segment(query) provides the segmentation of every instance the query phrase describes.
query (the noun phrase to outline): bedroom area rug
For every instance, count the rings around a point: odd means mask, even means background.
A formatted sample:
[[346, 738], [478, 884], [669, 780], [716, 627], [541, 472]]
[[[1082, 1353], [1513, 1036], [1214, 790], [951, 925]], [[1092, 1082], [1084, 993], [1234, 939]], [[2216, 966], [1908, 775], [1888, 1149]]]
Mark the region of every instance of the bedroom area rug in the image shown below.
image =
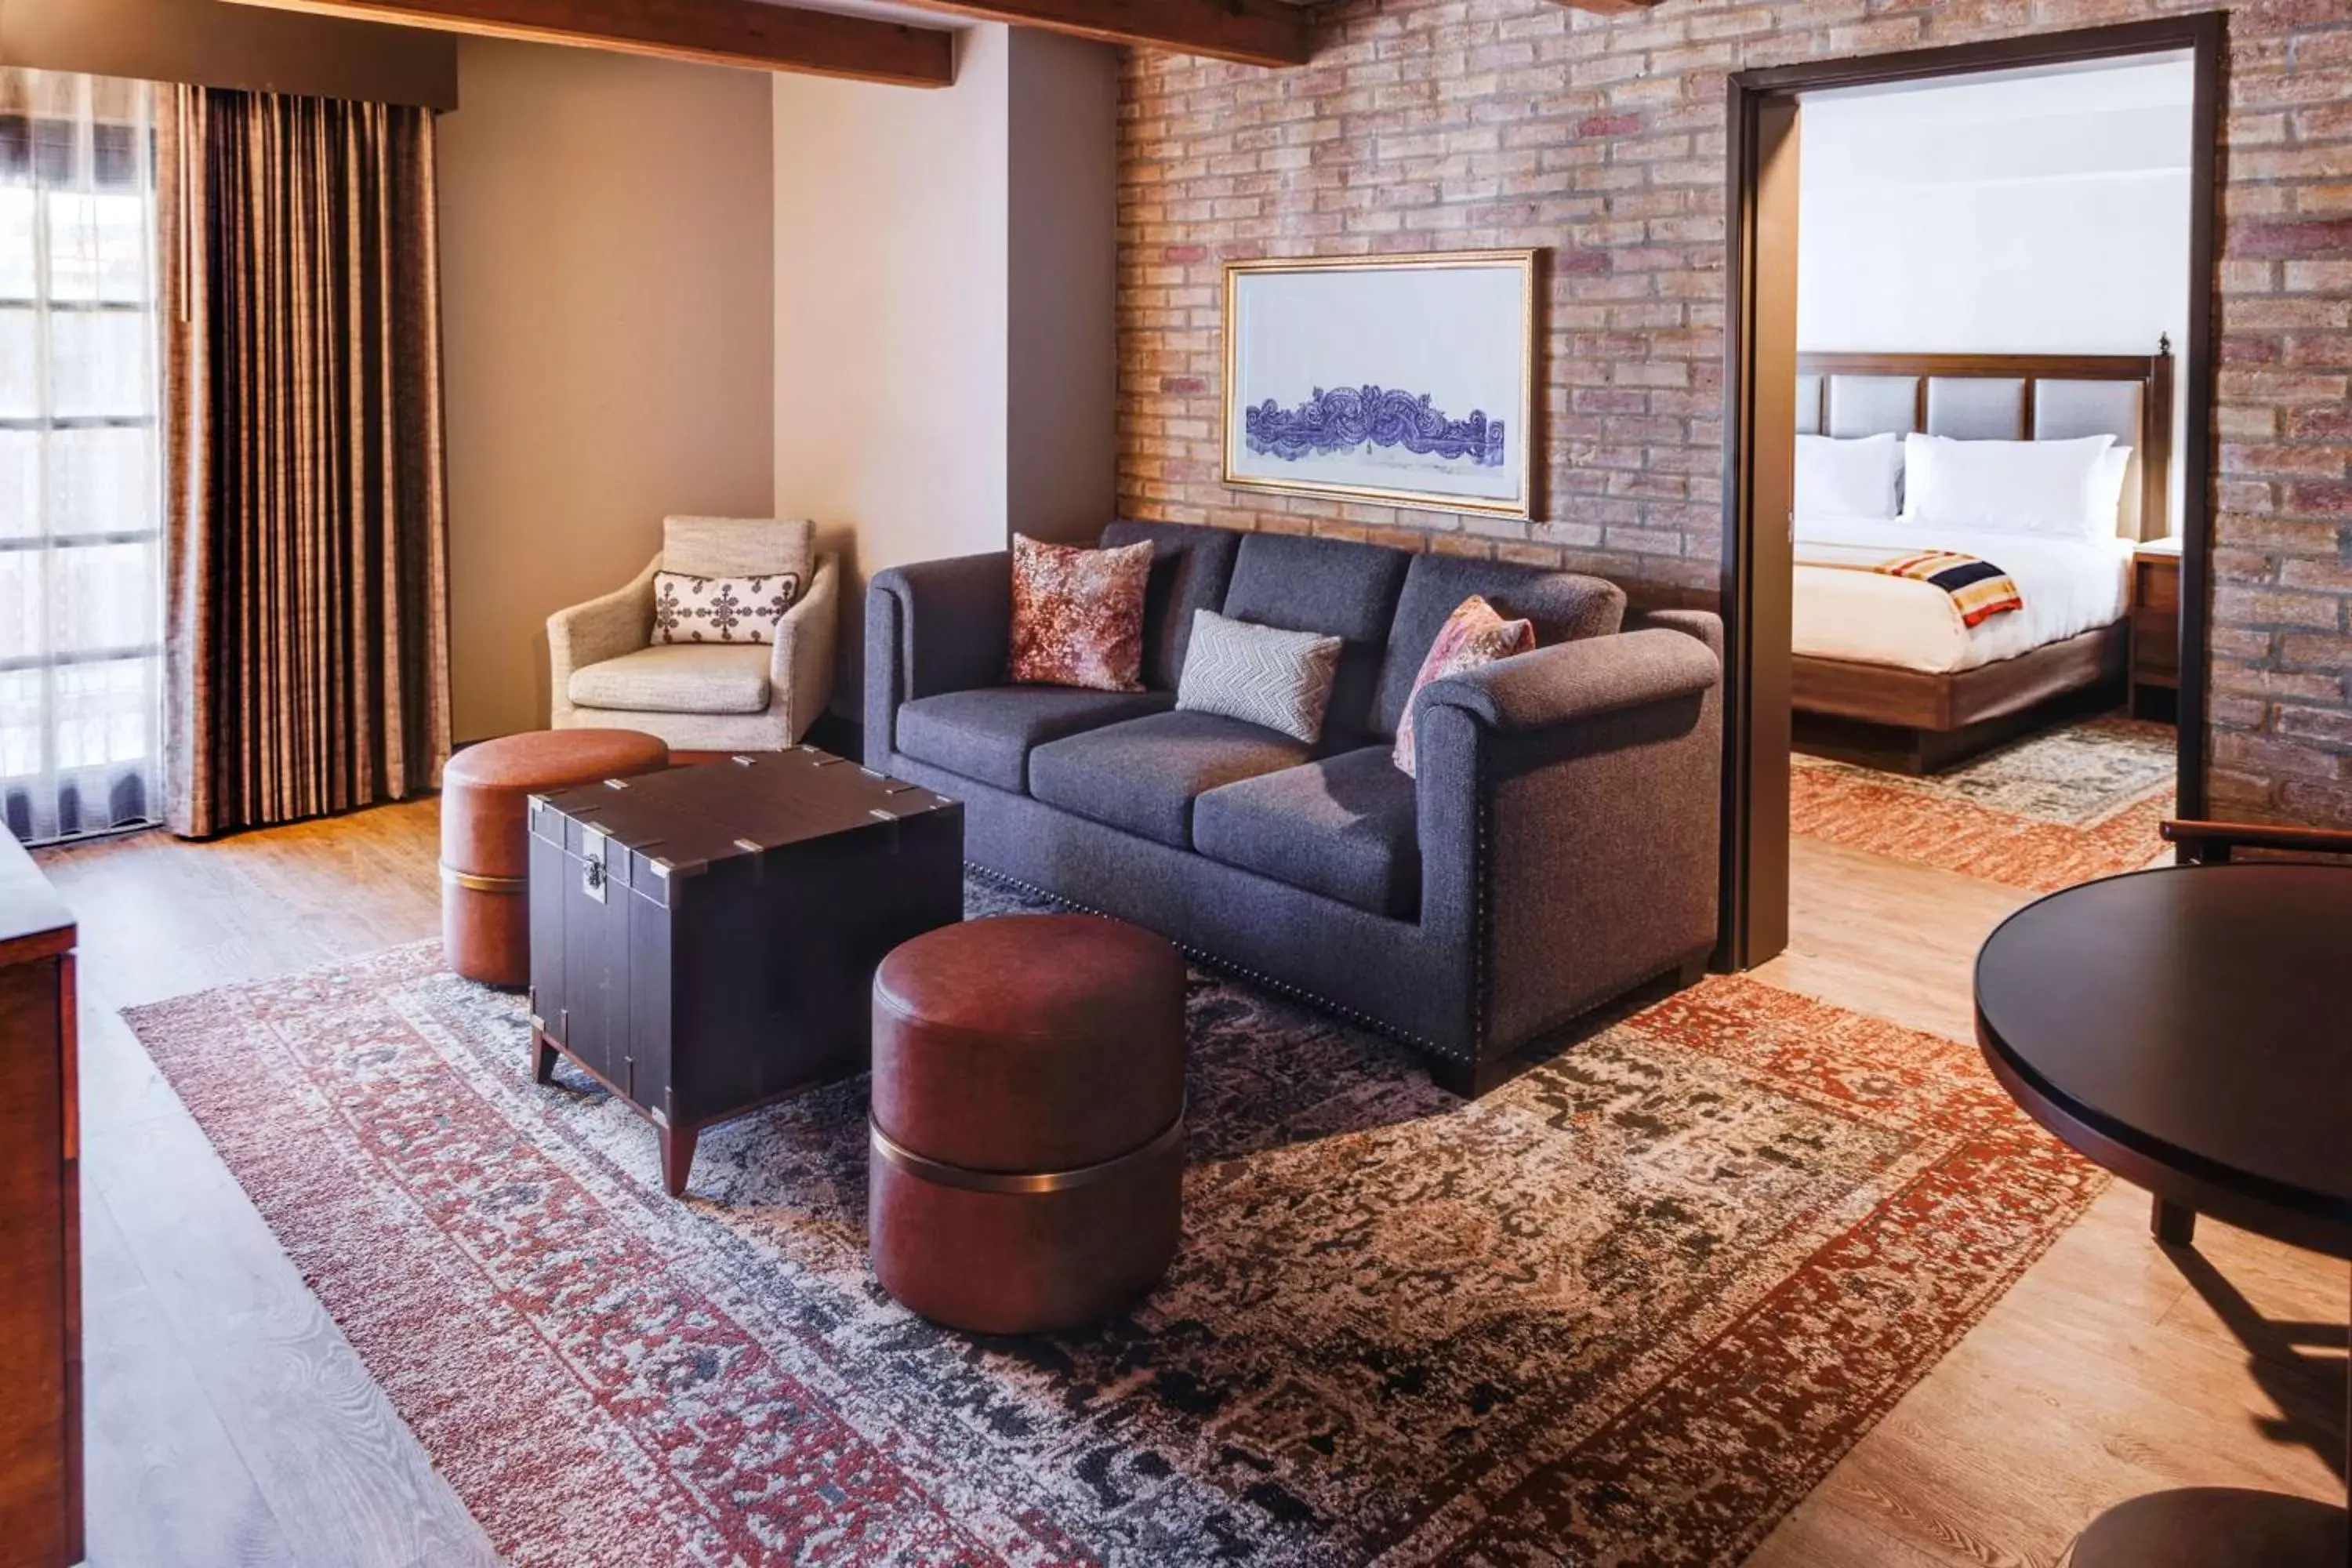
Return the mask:
[[[866, 1080], [848, 1080], [704, 1134], [688, 1201], [663, 1195], [651, 1127], [569, 1068], [551, 1089], [533, 1086], [523, 1001], [454, 978], [430, 945], [132, 1010], [130, 1021], [401, 1414], [501, 1551], [520, 1564], [1490, 1563], [1738, 1561], [2081, 1215], [2105, 1180], [2022, 1118], [1969, 1047], [1737, 977], [1717, 977], [1622, 1020], [1472, 1105], [1437, 1091], [1407, 1053], [1285, 1001], [1200, 972], [1190, 984], [1191, 1119], [1184, 1244], [1168, 1281], [1134, 1312], [1090, 1334], [980, 1342], [928, 1326], [881, 1294], [865, 1258]], [[971, 913], [1010, 912], [1013, 896], [975, 884]]]
[[2173, 813], [2177, 738], [2171, 726], [2111, 715], [2084, 721], [2021, 741], [1937, 775], [1916, 777], [1800, 754], [1792, 758], [1791, 826], [1795, 835], [2042, 893], [2149, 865], [2166, 851], [2158, 826]]

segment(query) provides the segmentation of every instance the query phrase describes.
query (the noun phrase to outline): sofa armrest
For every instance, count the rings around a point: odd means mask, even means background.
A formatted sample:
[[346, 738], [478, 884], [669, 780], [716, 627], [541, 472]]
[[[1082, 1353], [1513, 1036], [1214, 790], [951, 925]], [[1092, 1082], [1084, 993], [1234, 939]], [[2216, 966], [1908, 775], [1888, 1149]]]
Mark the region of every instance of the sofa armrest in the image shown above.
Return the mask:
[[1638, 613], [1624, 630], [1654, 629], [1671, 630], [1702, 642], [1721, 662], [1725, 653], [1725, 632], [1721, 617], [1712, 611], [1683, 608], [1659, 608]]
[[1501, 660], [1430, 684], [1418, 701], [1459, 709], [1484, 725], [1501, 731], [1522, 732], [1592, 718], [1648, 703], [1696, 696], [1720, 683], [1721, 659], [1701, 641], [1661, 626], [1565, 643]]
[[807, 591], [775, 624], [771, 663], [772, 709], [780, 712], [789, 742], [797, 742], [831, 702], [837, 628], [839, 566], [835, 554], [820, 554]]
[[1722, 663], [1710, 640], [1711, 615], [1555, 646], [1431, 684], [1416, 700], [1417, 789], [1423, 878], [1423, 921], [1433, 941], [1462, 943], [1476, 954], [1480, 979], [1469, 1029], [1483, 1062], [1502, 1056], [1654, 975], [1691, 963], [1714, 947], [1717, 925], [1722, 757]]
[[612, 593], [551, 614], [546, 622], [551, 658], [551, 693], [552, 705], [559, 714], [569, 706], [568, 686], [573, 673], [583, 668], [644, 648], [650, 638], [655, 605], [654, 580], [661, 561], [656, 556], [629, 584]]
[[899, 704], [920, 697], [998, 684], [1004, 679], [1009, 653], [1011, 614], [1011, 557], [1008, 551], [897, 566], [876, 575], [868, 590], [866, 634], [866, 730], [869, 763], [895, 749], [895, 714]]

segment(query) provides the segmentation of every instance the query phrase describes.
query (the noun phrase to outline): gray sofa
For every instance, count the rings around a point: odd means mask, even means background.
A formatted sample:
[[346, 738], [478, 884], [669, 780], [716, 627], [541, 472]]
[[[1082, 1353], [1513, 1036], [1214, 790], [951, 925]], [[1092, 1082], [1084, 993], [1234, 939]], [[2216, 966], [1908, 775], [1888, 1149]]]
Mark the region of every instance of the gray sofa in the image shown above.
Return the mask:
[[[868, 765], [965, 802], [968, 859], [985, 871], [1162, 932], [1202, 957], [1423, 1048], [1442, 1084], [1475, 1095], [1507, 1076], [1513, 1053], [1658, 975], [1695, 979], [1716, 939], [1721, 723], [1721, 624], [1706, 612], [1660, 612], [1627, 631], [1622, 590], [1591, 576], [1308, 538], [1121, 521], [1102, 542], [1155, 545], [1146, 628], [1145, 692], [1131, 695], [1004, 684], [1010, 622], [1009, 556], [1002, 552], [887, 570], [870, 586], [866, 633], [866, 742]], [[1197, 609], [1346, 639], [1325, 733], [1316, 747], [1235, 720], [1173, 710], [1193, 611]], [[1417, 781], [1391, 765], [1391, 742], [1419, 668], [1445, 617], [1471, 592], [1538, 626], [1538, 650], [1429, 686], [1417, 700]]]

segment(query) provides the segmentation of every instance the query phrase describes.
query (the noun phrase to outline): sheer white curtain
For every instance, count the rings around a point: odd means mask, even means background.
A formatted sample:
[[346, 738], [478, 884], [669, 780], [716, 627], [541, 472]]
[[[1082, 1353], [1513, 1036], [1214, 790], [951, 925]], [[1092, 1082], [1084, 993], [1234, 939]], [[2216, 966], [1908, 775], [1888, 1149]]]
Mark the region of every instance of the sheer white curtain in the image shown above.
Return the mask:
[[146, 84], [0, 68], [0, 816], [21, 839], [65, 838], [154, 820], [162, 812], [160, 474], [153, 92]]

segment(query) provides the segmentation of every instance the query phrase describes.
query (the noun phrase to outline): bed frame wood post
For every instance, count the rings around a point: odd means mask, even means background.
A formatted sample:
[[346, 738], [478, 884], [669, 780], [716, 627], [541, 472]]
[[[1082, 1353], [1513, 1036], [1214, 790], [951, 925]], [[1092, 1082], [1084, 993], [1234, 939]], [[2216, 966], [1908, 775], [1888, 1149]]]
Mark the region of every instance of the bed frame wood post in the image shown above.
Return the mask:
[[2142, 419], [2145, 440], [2141, 455], [2142, 489], [2138, 533], [2141, 540], [2163, 537], [2171, 531], [2170, 504], [2170, 479], [2174, 423], [2174, 361], [2169, 336], [2160, 339], [2157, 354], [2151, 359], [2146, 395], [2147, 410]]

